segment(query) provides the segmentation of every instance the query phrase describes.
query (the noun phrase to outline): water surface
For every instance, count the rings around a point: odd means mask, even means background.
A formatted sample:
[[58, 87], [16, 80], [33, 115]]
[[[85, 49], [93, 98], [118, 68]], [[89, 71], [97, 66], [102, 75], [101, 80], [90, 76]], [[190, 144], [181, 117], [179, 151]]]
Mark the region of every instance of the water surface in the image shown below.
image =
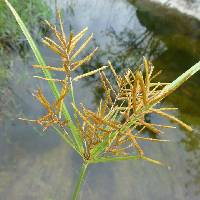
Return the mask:
[[[95, 33], [95, 39], [92, 44], [91, 49], [95, 45], [99, 46], [99, 51], [91, 63], [79, 72], [83, 72], [99, 67], [110, 59], [120, 74], [127, 67], [136, 67], [141, 61], [143, 55], [151, 59], [158, 70], [164, 70], [160, 78], [164, 81], [171, 81], [195, 63], [200, 59], [200, 23], [198, 19], [154, 3], [148, 1], [124, 0], [92, 0], [73, 0], [69, 1], [58, 1], [59, 5], [63, 10], [65, 22], [65, 27], [67, 32], [72, 29], [76, 32], [80, 31], [84, 26], [88, 26], [90, 31]], [[53, 200], [70, 199], [81, 162], [80, 158], [50, 130], [46, 135], [42, 134], [39, 127], [35, 128], [31, 125], [27, 125], [16, 119], [20, 115], [25, 115], [30, 118], [36, 118], [45, 112], [30, 94], [40, 85], [50, 96], [50, 91], [45, 83], [36, 81], [31, 77], [39, 72], [31, 70], [31, 65], [37, 63], [30, 53], [26, 58], [19, 57], [16, 52], [2, 59], [0, 66], [1, 71], [0, 122], [0, 200], [8, 200], [12, 199], [19, 200]], [[164, 199], [183, 200], [198, 200], [200, 196], [200, 166], [200, 138], [199, 134], [200, 124], [200, 117], [199, 105], [200, 99], [199, 78], [198, 74], [181, 87], [176, 93], [167, 98], [163, 104], [181, 108], [173, 114], [189, 124], [195, 129], [194, 133], [189, 133], [178, 127], [174, 130], [167, 130], [161, 138], [170, 139], [171, 143], [157, 144], [144, 144], [144, 148], [148, 156], [166, 162], [170, 167], [160, 167], [141, 161], [132, 161], [102, 164], [91, 166], [81, 194], [81, 199], [93, 200], [97, 199], [158, 200]], [[85, 103], [89, 106], [94, 108], [99, 99], [99, 86], [98, 77], [93, 77], [88, 80], [79, 82], [75, 87], [79, 91], [76, 96], [77, 101]], [[42, 52], [46, 59], [48, 64], [55, 64], [59, 61], [50, 51], [40, 46]], [[173, 125], [169, 121], [152, 116], [152, 122]]]

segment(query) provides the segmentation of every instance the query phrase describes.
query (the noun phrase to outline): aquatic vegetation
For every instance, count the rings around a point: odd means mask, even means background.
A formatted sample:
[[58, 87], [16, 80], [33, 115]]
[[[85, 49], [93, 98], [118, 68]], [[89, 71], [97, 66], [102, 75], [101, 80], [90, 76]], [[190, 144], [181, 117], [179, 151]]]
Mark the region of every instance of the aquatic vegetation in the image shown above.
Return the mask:
[[[46, 29], [43, 22], [41, 22], [45, 19], [49, 19], [50, 15], [50, 10], [47, 5], [44, 1], [36, 0], [32, 1], [32, 0], [21, 1], [15, 0], [11, 0], [12, 5], [13, 5], [18, 12], [21, 13], [21, 18], [22, 18], [24, 22], [35, 37], [38, 37], [38, 32], [45, 32]], [[0, 50], [7, 49], [17, 49], [21, 47], [22, 47], [25, 42], [22, 37], [22, 33], [12, 17], [12, 16], [8, 9], [6, 9], [6, 5], [4, 4], [2, 0], [0, 2]], [[39, 23], [39, 30], [36, 31], [36, 25], [38, 25]]]
[[[34, 95], [45, 109], [47, 111], [45, 115], [35, 119], [20, 119], [41, 125], [46, 132], [49, 127], [54, 129], [57, 134], [79, 154], [83, 161], [80, 171], [80, 177], [78, 181], [73, 195], [73, 199], [77, 199], [89, 165], [104, 162], [110, 162], [124, 160], [142, 159], [152, 163], [162, 165], [161, 162], [148, 157], [139, 143], [142, 140], [148, 142], [165, 142], [169, 140], [164, 140], [144, 137], [143, 132], [146, 129], [159, 136], [163, 129], [175, 127], [162, 124], [155, 124], [146, 121], [146, 115], [153, 113], [159, 116], [166, 118], [178, 124], [187, 130], [192, 131], [191, 127], [165, 111], [177, 109], [173, 108], [158, 107], [160, 102], [166, 97], [173, 92], [195, 73], [200, 70], [200, 62], [195, 65], [188, 70], [171, 83], [154, 82], [160, 72], [154, 73], [154, 65], [144, 57], [143, 62], [136, 70], [128, 69], [124, 74], [118, 75], [109, 60], [107, 65], [78, 76], [71, 76], [74, 72], [85, 63], [90, 61], [97, 49], [92, 50], [90, 54], [84, 57], [80, 57], [80, 55], [90, 42], [93, 36], [92, 34], [84, 40], [80, 46], [80, 42], [87, 32], [87, 27], [77, 34], [71, 32], [69, 36], [65, 34], [62, 21], [58, 13], [59, 28], [47, 22], [54, 35], [55, 40], [45, 37], [43, 43], [61, 58], [61, 66], [47, 66], [44, 60], [26, 27], [15, 10], [7, 0], [4, 1], [11, 10], [28, 41], [39, 64], [33, 66], [35, 69], [44, 71], [44, 77], [38, 76], [34, 77], [48, 82], [55, 97], [53, 102], [49, 101], [40, 87]], [[74, 96], [73, 83], [98, 73], [104, 90], [104, 98], [100, 101], [98, 106], [95, 111], [88, 108], [83, 104], [77, 105]], [[65, 100], [66, 96], [70, 96], [72, 100], [71, 105], [74, 112], [72, 117], [69, 113], [68, 109], [65, 105]], [[115, 84], [111, 83], [106, 75], [105, 70], [111, 70]], [[51, 71], [61, 73], [56, 78], [52, 78]]]

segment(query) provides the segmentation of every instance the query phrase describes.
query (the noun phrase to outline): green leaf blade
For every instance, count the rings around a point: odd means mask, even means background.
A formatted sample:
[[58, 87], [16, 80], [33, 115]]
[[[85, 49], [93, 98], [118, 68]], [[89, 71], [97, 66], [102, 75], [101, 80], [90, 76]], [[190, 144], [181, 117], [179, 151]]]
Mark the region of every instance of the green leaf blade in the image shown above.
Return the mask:
[[155, 101], [159, 101], [163, 99], [167, 96], [173, 92], [185, 82], [190, 78], [196, 73], [200, 70], [200, 61], [194, 65], [185, 72], [172, 82], [168, 85], [164, 87], [160, 95], [161, 96], [157, 96], [159, 97], [155, 99], [152, 103], [157, 102]]

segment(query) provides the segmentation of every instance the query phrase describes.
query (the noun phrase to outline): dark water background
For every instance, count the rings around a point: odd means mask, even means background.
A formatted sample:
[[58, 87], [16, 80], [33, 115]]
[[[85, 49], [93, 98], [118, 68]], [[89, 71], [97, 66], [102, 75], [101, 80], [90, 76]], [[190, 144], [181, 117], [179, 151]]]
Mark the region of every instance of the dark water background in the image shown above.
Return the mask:
[[[38, 70], [31, 70], [31, 65], [37, 63], [30, 52], [26, 52], [21, 58], [17, 52], [1, 56], [0, 62], [0, 164], [0, 200], [57, 200], [70, 199], [79, 170], [81, 162], [80, 158], [50, 130], [44, 137], [41, 132], [40, 128], [25, 124], [16, 118], [24, 115], [30, 118], [36, 118], [41, 114], [45, 112], [31, 96], [33, 89], [40, 85], [50, 96], [50, 92], [46, 83], [35, 80], [32, 76], [38, 74]], [[197, 19], [148, 1], [124, 0], [75, 0], [73, 1], [65, 1], [59, 5], [63, 10], [66, 32], [72, 29], [76, 32], [80, 31], [84, 26], [88, 26], [90, 32], [94, 32], [95, 38], [91, 47], [95, 45], [99, 46], [99, 51], [91, 63], [80, 71], [84, 72], [107, 63], [107, 58], [112, 61], [119, 73], [123, 71], [127, 66], [136, 67], [143, 55], [151, 59], [158, 70], [163, 70], [160, 80], [171, 81], [181, 74], [200, 59], [200, 21]], [[180, 128], [165, 131], [161, 138], [170, 139], [171, 143], [157, 144], [144, 144], [144, 148], [148, 156], [165, 162], [170, 167], [160, 167], [141, 161], [130, 161], [95, 165], [91, 166], [81, 193], [81, 200], [111, 199], [119, 200], [123, 199], [130, 200], [196, 200], [200, 199], [200, 111], [199, 107], [200, 103], [199, 73], [185, 84], [174, 94], [167, 98], [163, 104], [180, 108], [174, 114], [194, 128], [194, 133], [189, 133]], [[98, 77], [93, 77], [88, 80], [79, 82], [75, 87], [79, 91], [76, 95], [76, 100], [94, 108], [101, 95], [100, 93]], [[48, 64], [55, 64], [60, 61], [48, 50], [41, 46], [39, 46]], [[151, 116], [152, 122], [173, 125], [169, 121]]]

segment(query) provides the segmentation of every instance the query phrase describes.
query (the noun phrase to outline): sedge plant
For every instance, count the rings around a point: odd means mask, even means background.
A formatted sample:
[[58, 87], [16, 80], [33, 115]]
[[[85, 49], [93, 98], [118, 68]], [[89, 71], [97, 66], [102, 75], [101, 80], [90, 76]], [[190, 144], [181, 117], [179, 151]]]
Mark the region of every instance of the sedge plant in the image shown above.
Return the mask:
[[[59, 28], [46, 21], [53, 34], [55, 39], [46, 37], [42, 40], [44, 44], [60, 57], [61, 62], [61, 66], [47, 66], [41, 54], [26, 27], [15, 10], [9, 2], [5, 0], [5, 2], [10, 9], [29, 43], [38, 62], [37, 64], [32, 66], [37, 70], [42, 70], [45, 76], [36, 76], [34, 77], [48, 82], [51, 89], [55, 97], [54, 101], [50, 102], [40, 87], [34, 95], [46, 110], [46, 114], [35, 119], [20, 119], [41, 125], [46, 132], [49, 127], [53, 128], [58, 135], [79, 154], [83, 161], [80, 170], [80, 175], [72, 197], [74, 200], [78, 198], [81, 187], [85, 179], [86, 173], [89, 165], [105, 162], [110, 162], [124, 160], [134, 160], [142, 159], [157, 164], [162, 165], [162, 163], [147, 156], [138, 141], [155, 142], [162, 142], [169, 141], [154, 138], [144, 137], [143, 131], [147, 129], [159, 136], [163, 129], [174, 128], [173, 126], [158, 124], [154, 124], [145, 120], [147, 115], [153, 113], [170, 120], [178, 124], [188, 131], [192, 131], [191, 127], [175, 117], [167, 113], [166, 111], [177, 109], [173, 108], [163, 107], [159, 108], [158, 105], [163, 99], [173, 92], [200, 69], [200, 62], [197, 63], [171, 83], [156, 82], [155, 79], [159, 73], [154, 73], [154, 65], [144, 57], [143, 62], [136, 70], [129, 69], [122, 75], [117, 74], [110, 60], [107, 65], [84, 74], [72, 77], [72, 74], [83, 65], [91, 60], [97, 49], [92, 50], [90, 54], [79, 60], [79, 56], [91, 41], [93, 34], [86, 38], [82, 44], [79, 44], [87, 32], [87, 27], [77, 34], [71, 32], [68, 37], [64, 31], [63, 24], [59, 13], [58, 15], [59, 21]], [[95, 111], [82, 104], [78, 106], [75, 100], [73, 88], [73, 83], [94, 74], [98, 74], [100, 78], [104, 92], [104, 97], [99, 103]], [[70, 105], [73, 107], [73, 118], [69, 113], [65, 103], [66, 96], [71, 96], [72, 101]], [[105, 70], [111, 70], [115, 84], [110, 82], [106, 75]], [[52, 78], [51, 72], [57, 72], [63, 75]]]

